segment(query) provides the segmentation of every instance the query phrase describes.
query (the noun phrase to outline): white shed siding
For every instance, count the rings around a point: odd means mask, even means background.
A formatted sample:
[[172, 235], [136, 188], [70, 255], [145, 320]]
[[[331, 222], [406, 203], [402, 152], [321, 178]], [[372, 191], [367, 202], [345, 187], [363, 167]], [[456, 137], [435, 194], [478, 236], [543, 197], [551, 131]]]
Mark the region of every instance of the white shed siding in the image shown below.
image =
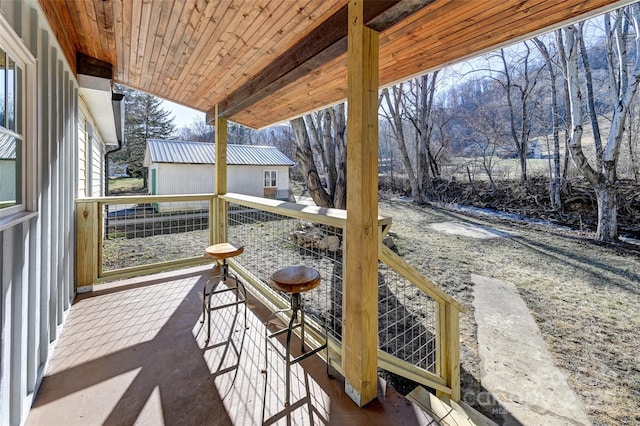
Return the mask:
[[286, 166], [251, 166], [247, 165], [237, 166], [234, 165], [227, 168], [227, 188], [228, 192], [233, 192], [260, 197], [264, 197], [264, 170], [277, 170], [277, 183], [279, 191], [288, 192], [289, 186], [289, 179], [288, 172], [289, 168]]
[[[150, 170], [157, 167], [158, 195], [178, 194], [212, 193], [214, 189], [214, 166], [209, 164], [191, 164], [159, 163], [151, 166]], [[261, 197], [264, 195], [264, 170], [276, 170], [278, 174], [278, 190], [287, 192], [289, 188], [288, 166], [264, 166], [230, 165], [226, 168], [228, 174], [226, 191]]]
[[0, 159], [0, 200], [15, 200], [16, 196], [16, 160], [8, 160]]
[[208, 193], [213, 192], [214, 184], [214, 170], [212, 165], [202, 164], [187, 164], [165, 163], [159, 163], [157, 175], [158, 179], [158, 194], [164, 195], [169, 194], [185, 194]]
[[[213, 193], [213, 166], [202, 164], [198, 165], [166, 163], [153, 164], [150, 168], [150, 177], [153, 169], [157, 170], [156, 174], [158, 195], [179, 194], [190, 194]], [[179, 203], [172, 203], [170, 207], [166, 204], [160, 204], [160, 211], [196, 209], [208, 209], [208, 202], [203, 201], [201, 202]]]
[[27, 179], [35, 179], [33, 205], [38, 214], [23, 216], [21, 220], [4, 222], [0, 228], [0, 377], [0, 426], [23, 424], [44, 371], [51, 344], [57, 342], [58, 332], [74, 295], [75, 212], [74, 199], [78, 192], [78, 125], [77, 82], [36, 0], [0, 2], [0, 20], [3, 36], [10, 36], [31, 53], [36, 61], [26, 67], [27, 83], [25, 98], [27, 113], [25, 117], [26, 141], [38, 155], [35, 170], [28, 169]]

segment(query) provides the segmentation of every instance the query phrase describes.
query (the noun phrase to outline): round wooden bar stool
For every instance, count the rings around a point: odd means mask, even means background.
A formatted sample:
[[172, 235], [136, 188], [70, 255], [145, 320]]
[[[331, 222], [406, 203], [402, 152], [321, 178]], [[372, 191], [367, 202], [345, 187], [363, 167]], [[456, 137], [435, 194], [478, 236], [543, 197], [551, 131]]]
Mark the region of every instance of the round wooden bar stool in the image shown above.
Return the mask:
[[[219, 275], [213, 276], [205, 283], [203, 291], [203, 303], [202, 307], [203, 317], [201, 321], [207, 320], [207, 343], [209, 342], [211, 331], [211, 311], [232, 306], [236, 306], [236, 313], [239, 309], [238, 304], [245, 304], [245, 310], [244, 314], [245, 328], [247, 325], [246, 302], [246, 289], [238, 277], [229, 273], [229, 266], [226, 259], [237, 256], [243, 253], [244, 247], [238, 244], [226, 242], [210, 246], [205, 249], [205, 256], [217, 260], [222, 260]], [[236, 295], [236, 301], [213, 307], [211, 305], [211, 300], [213, 296], [228, 291], [234, 291]], [[216, 289], [219, 283], [223, 283], [227, 285], [224, 289]], [[227, 282], [228, 278], [234, 279], [235, 285], [230, 286]], [[207, 292], [210, 283], [212, 283], [211, 289]]]
[[[312, 290], [320, 285], [321, 281], [320, 273], [316, 269], [304, 266], [291, 266], [276, 271], [270, 276], [269, 281], [271, 288], [289, 294], [291, 298], [290, 307], [273, 313], [265, 323], [266, 336], [265, 340], [266, 344], [270, 344], [284, 359], [286, 368], [285, 389], [286, 394], [285, 401], [285, 407], [290, 405], [291, 366], [317, 353], [323, 349], [327, 349], [327, 372], [329, 376], [328, 331], [325, 323], [325, 343], [307, 352], [305, 346], [305, 322], [303, 302], [301, 293]], [[267, 326], [270, 320], [278, 314], [291, 311], [291, 316], [288, 326], [269, 334]], [[291, 357], [291, 348], [290, 350], [292, 331], [300, 327], [301, 356]], [[279, 351], [272, 339], [286, 332], [285, 354]], [[268, 366], [268, 346], [265, 352], [265, 374]]]

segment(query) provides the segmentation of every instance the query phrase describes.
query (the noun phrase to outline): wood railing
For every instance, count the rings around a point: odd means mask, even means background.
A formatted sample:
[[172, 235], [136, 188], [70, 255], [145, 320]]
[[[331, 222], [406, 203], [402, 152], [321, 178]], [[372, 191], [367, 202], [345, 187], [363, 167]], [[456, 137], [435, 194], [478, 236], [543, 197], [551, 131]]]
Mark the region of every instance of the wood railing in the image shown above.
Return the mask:
[[[228, 194], [218, 197], [211, 194], [195, 195], [91, 198], [76, 200], [77, 242], [76, 277], [78, 287], [90, 290], [90, 286], [104, 280], [141, 275], [171, 268], [182, 267], [207, 262], [201, 254], [202, 246], [195, 255], [157, 262], [152, 259], [143, 265], [104, 270], [104, 245], [109, 243], [107, 228], [113, 225], [106, 206], [111, 206], [109, 212], [127, 210], [123, 207], [114, 211], [112, 206], [152, 206], [154, 221], [163, 210], [162, 203], [200, 202], [207, 205], [206, 214], [207, 228], [200, 231], [205, 234], [202, 247], [218, 240], [241, 239], [246, 248], [243, 255], [231, 260], [232, 267], [248, 282], [251, 292], [271, 309], [279, 309], [288, 305], [288, 301], [280, 294], [271, 290], [265, 281], [268, 271], [290, 262], [325, 262], [319, 267], [324, 275], [326, 307], [317, 309], [316, 327], [311, 327], [310, 336], [320, 342], [324, 333], [319, 333], [320, 324], [331, 322], [330, 357], [333, 366], [342, 373], [341, 322], [342, 303], [341, 290], [343, 271], [349, 266], [342, 264], [341, 240], [346, 221], [346, 211], [309, 206], [236, 194]], [[411, 322], [413, 327], [420, 330], [422, 341], [413, 352], [387, 344], [381, 336], [378, 352], [379, 367], [427, 386], [456, 401], [460, 398], [459, 314], [463, 309], [459, 303], [386, 246], [380, 244], [379, 259], [388, 271], [380, 288], [386, 292], [385, 309], [395, 309], [394, 315], [399, 318], [388, 335], [399, 334], [396, 330]], [[131, 225], [135, 230], [118, 231], [118, 238], [139, 239], [144, 242], [150, 237], [146, 232]], [[299, 227], [310, 226], [316, 234], [315, 240], [308, 243], [295, 240], [293, 236], [300, 233]], [[379, 217], [378, 223], [381, 242], [391, 226], [391, 218]], [[411, 290], [411, 307], [405, 295], [407, 287]], [[215, 217], [216, 212], [224, 212], [225, 217]], [[380, 318], [390, 313], [379, 311]], [[379, 335], [385, 336], [383, 329]]]
[[[215, 223], [215, 213], [214, 204], [217, 196], [211, 194], [192, 194], [188, 195], [154, 196], [128, 196], [85, 198], [76, 200], [76, 234], [77, 246], [76, 269], [76, 285], [79, 291], [90, 291], [92, 285], [98, 282], [136, 276], [193, 265], [210, 262], [202, 256], [202, 247], [212, 243], [215, 239], [214, 232], [216, 228], [208, 225]], [[194, 220], [195, 216], [200, 222], [199, 245], [189, 253], [184, 251], [168, 255], [150, 245], [150, 241], [158, 234], [166, 239], [183, 234], [190, 229], [184, 223]], [[127, 245], [128, 251], [119, 254], [123, 258], [129, 256], [136, 260], [135, 266], [114, 266], [107, 268], [104, 262], [109, 260], [110, 253], [105, 253], [111, 244], [120, 240], [137, 243]], [[177, 247], [177, 243], [169, 242], [165, 244]], [[147, 256], [143, 255], [146, 249], [151, 250]]]
[[[434, 308], [428, 311], [433, 314], [433, 355], [435, 359], [431, 371], [427, 368], [415, 365], [411, 360], [401, 358], [382, 349], [378, 349], [378, 365], [382, 368], [432, 388], [439, 394], [458, 401], [460, 397], [459, 313], [464, 310], [462, 305], [386, 246], [380, 244], [379, 259], [397, 274], [396, 280], [404, 279], [412, 286], [420, 291]], [[243, 238], [243, 244], [251, 244], [250, 240], [256, 239], [255, 246], [258, 250], [262, 246], [264, 251], [259, 255], [270, 257], [273, 263], [268, 266], [272, 269], [279, 267], [274, 245], [266, 239], [278, 233], [283, 234], [282, 228], [274, 231], [272, 224], [283, 220], [277, 218], [290, 218], [309, 223], [330, 234], [333, 228], [343, 230], [346, 224], [347, 211], [291, 203], [236, 194], [227, 194], [219, 197], [228, 204], [227, 211], [231, 213], [238, 206], [272, 214], [263, 218], [257, 229], [264, 230], [257, 236], [235, 233], [233, 227], [238, 227], [242, 221], [237, 218], [230, 218], [227, 230], [230, 239]], [[281, 309], [288, 303], [268, 287], [263, 279], [269, 275], [264, 271], [258, 271], [244, 266], [242, 256], [232, 262], [256, 292], [260, 298], [274, 309]], [[341, 346], [340, 337], [333, 334], [330, 343], [332, 364], [341, 372]], [[378, 223], [381, 242], [393, 223], [390, 217], [379, 217]], [[311, 251], [304, 262], [314, 262], [313, 258], [321, 257], [324, 247], [313, 250], [297, 245], [293, 251], [300, 252], [307, 250]], [[323, 277], [323, 281], [332, 281], [335, 277]], [[335, 256], [331, 256], [334, 262], [342, 262]], [[321, 236], [318, 236], [318, 245], [322, 244]], [[291, 238], [286, 236], [280, 240], [283, 244], [285, 238]], [[298, 244], [291, 240], [292, 245]]]

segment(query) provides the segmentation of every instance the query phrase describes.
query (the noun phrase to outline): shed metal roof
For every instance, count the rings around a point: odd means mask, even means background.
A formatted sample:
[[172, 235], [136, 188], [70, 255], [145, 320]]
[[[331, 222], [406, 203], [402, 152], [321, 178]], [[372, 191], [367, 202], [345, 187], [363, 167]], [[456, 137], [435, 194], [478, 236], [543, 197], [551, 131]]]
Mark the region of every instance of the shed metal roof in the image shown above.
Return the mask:
[[[147, 143], [147, 149], [145, 157], [145, 167], [153, 162], [158, 163], [208, 164], [215, 164], [215, 144], [202, 142], [149, 139]], [[227, 165], [288, 166], [295, 166], [294, 162], [276, 148], [272, 146], [262, 146], [227, 144]]]
[[6, 134], [0, 134], [0, 160], [16, 160], [16, 137]]

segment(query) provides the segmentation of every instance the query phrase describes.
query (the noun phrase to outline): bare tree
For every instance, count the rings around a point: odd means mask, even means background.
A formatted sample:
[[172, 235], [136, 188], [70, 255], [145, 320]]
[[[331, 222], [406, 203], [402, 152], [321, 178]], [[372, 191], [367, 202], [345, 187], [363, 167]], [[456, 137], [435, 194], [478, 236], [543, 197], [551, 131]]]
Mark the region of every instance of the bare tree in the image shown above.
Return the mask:
[[431, 176], [438, 179], [440, 175], [440, 169], [434, 153], [432, 143], [434, 126], [433, 119], [433, 107], [436, 88], [437, 77], [439, 72], [435, 71], [412, 80], [409, 83], [410, 90], [406, 95], [401, 98], [405, 106], [406, 117], [413, 125], [415, 130], [417, 151], [418, 152], [417, 173], [419, 180], [419, 184], [423, 191], [430, 188], [431, 184]]
[[566, 68], [567, 60], [565, 49], [563, 48], [564, 44], [564, 37], [561, 29], [555, 31], [556, 45], [558, 50], [560, 62], [564, 77], [562, 80], [564, 97], [565, 113], [560, 117], [560, 119], [564, 125], [564, 142], [565, 152], [563, 160], [562, 173], [562, 185], [564, 191], [567, 182], [570, 154], [569, 143], [571, 131], [571, 122], [570, 113], [566, 111], [570, 110], [569, 86], [569, 82], [567, 78]]
[[562, 209], [561, 186], [560, 161], [560, 144], [559, 127], [560, 125], [559, 118], [557, 92], [556, 73], [556, 67], [548, 48], [540, 38], [534, 38], [533, 41], [545, 60], [546, 66], [549, 74], [551, 98], [551, 113], [553, 141], [553, 163], [552, 161], [553, 170], [550, 177], [549, 188], [550, 200], [552, 208], [558, 211]]
[[492, 191], [496, 192], [496, 186], [493, 174], [496, 156], [498, 149], [502, 147], [507, 136], [504, 133], [503, 117], [495, 114], [496, 109], [495, 105], [488, 103], [481, 103], [475, 107], [472, 117], [468, 118], [468, 123], [472, 131], [470, 141], [474, 148], [473, 154], [476, 156], [476, 162], [479, 157], [482, 167], [489, 180]]
[[[567, 58], [567, 74], [571, 104], [572, 130], [571, 140], [569, 145], [572, 157], [581, 173], [595, 190], [598, 206], [598, 225], [595, 238], [602, 241], [611, 241], [617, 239], [617, 195], [616, 191], [617, 175], [617, 168], [626, 120], [631, 103], [640, 81], [640, 4], [634, 4], [605, 15], [605, 25], [609, 42], [608, 61], [612, 86], [611, 92], [612, 102], [615, 106], [609, 135], [606, 146], [603, 147], [600, 163], [595, 168], [591, 165], [582, 148], [582, 93], [580, 89], [578, 70], [578, 53], [582, 35], [580, 27], [570, 26], [565, 29]], [[634, 63], [630, 64], [629, 52], [626, 45], [632, 27], [634, 34]]]
[[[290, 123], [294, 131], [297, 147], [296, 156], [299, 161], [308, 190], [314, 201], [320, 207], [346, 208], [346, 127], [345, 108], [344, 104], [340, 104], [293, 120]], [[320, 165], [326, 182], [326, 189], [322, 184], [316, 163]]]
[[214, 127], [206, 124], [204, 117], [200, 118], [194, 117], [189, 125], [180, 128], [177, 135], [179, 139], [185, 141], [214, 142], [215, 136]]
[[627, 147], [629, 154], [629, 158], [630, 162], [629, 166], [631, 175], [636, 183], [640, 183], [640, 168], [638, 151], [640, 148], [640, 105], [638, 102], [634, 102], [630, 111], [628, 118], [629, 123], [627, 135]]
[[383, 89], [381, 93], [381, 101], [384, 100], [381, 110], [383, 115], [388, 122], [401, 154], [403, 165], [409, 181], [413, 201], [419, 203], [425, 202], [425, 200], [421, 185], [416, 172], [412, 163], [408, 148], [407, 139], [403, 124], [404, 106], [402, 100], [404, 93], [404, 85], [401, 83], [390, 88], [391, 94], [389, 88]]
[[[396, 85], [382, 90], [380, 98], [381, 112], [389, 124], [402, 156], [404, 168], [408, 178], [414, 202], [420, 203], [425, 201], [425, 193], [430, 190], [432, 181], [431, 177], [440, 178], [439, 156], [443, 150], [444, 143], [435, 144], [434, 135], [439, 134], [442, 141], [444, 129], [436, 124], [434, 120], [434, 103], [438, 71]], [[412, 127], [411, 131], [404, 127], [405, 123], [410, 123]], [[409, 142], [413, 138], [413, 150]]]
[[537, 82], [537, 73], [530, 70], [531, 47], [525, 42], [520, 45], [525, 49], [518, 61], [508, 60], [504, 49], [500, 49], [498, 54], [503, 66], [501, 73], [504, 79], [498, 79], [505, 91], [509, 114], [509, 124], [513, 143], [517, 151], [521, 170], [520, 181], [522, 185], [527, 185], [527, 159], [529, 138], [531, 133], [532, 106], [530, 99]]

